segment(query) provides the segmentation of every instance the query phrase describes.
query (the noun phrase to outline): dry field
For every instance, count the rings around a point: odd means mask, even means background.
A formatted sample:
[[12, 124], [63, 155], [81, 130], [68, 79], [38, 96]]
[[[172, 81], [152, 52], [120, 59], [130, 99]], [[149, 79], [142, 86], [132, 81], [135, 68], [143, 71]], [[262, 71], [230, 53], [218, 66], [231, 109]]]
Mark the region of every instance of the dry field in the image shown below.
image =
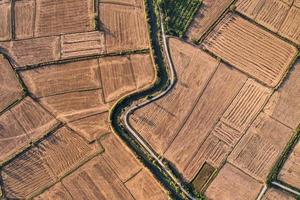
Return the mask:
[[21, 86], [12, 67], [6, 58], [1, 54], [0, 55], [0, 68], [1, 66], [0, 75], [0, 112], [2, 111], [14, 102], [22, 97], [23, 94]]
[[1, 163], [6, 160], [7, 157], [12, 154], [25, 144], [29, 139], [25, 132], [22, 128], [18, 123], [13, 114], [9, 111], [6, 112], [0, 116], [0, 128], [1, 126], [0, 133], [0, 163]]
[[251, 177], [235, 167], [228, 163], [223, 166], [223, 167], [217, 176], [208, 188], [205, 193], [207, 197], [211, 200], [218, 200], [222, 199], [227, 200], [255, 200], [263, 185]]
[[101, 28], [105, 33], [105, 39], [107, 52], [122, 51], [132, 49], [141, 49], [148, 48], [149, 46], [147, 27], [146, 19], [145, 17], [144, 6], [140, 7], [111, 3], [100, 3], [99, 7], [100, 17], [100, 24]]
[[171, 38], [169, 41], [170, 49], [172, 49], [171, 54], [176, 71], [178, 81], [172, 91], [163, 98], [137, 111], [131, 116], [130, 121], [132, 125], [147, 141], [158, 153], [163, 153], [172, 141], [183, 124], [185, 119], [191, 111], [196, 103], [197, 99], [203, 90], [218, 65], [218, 61], [202, 51], [177, 39]]
[[244, 132], [250, 125], [254, 119], [261, 110], [265, 104], [272, 92], [267, 88], [257, 83], [253, 80], [249, 79], [242, 88], [237, 96], [226, 111], [223, 116], [221, 120], [228, 125], [240, 132]]
[[97, 89], [101, 87], [99, 72], [98, 59], [94, 59], [92, 60], [83, 61], [77, 62], [72, 62], [65, 64], [55, 65], [51, 65], [44, 67], [31, 70], [21, 71], [20, 74], [22, 79], [29, 90], [34, 96], [39, 98], [44, 97], [56, 95], [70, 92], [81, 91], [86, 90]]
[[48, 190], [45, 191], [45, 192], [38, 196], [32, 199], [37, 200], [71, 200], [73, 199], [69, 193], [65, 188], [61, 182], [59, 182], [56, 184]]
[[222, 63], [217, 70], [205, 89], [201, 97], [177, 136], [167, 150], [165, 154], [166, 158], [173, 162], [179, 171], [183, 171], [190, 163], [191, 160], [195, 155], [198, 151], [199, 148], [214, 127], [217, 122], [244, 84], [247, 79], [246, 76]]
[[289, 194], [285, 192], [284, 192], [281, 190], [273, 188], [269, 188], [264, 195], [262, 199], [263, 200], [274, 200], [278, 199], [283, 200], [296, 200], [296, 198]]
[[209, 35], [204, 42], [204, 47], [215, 54], [239, 69], [269, 86], [274, 87], [279, 83], [297, 52], [297, 49], [293, 46], [280, 39], [274, 35], [260, 28], [235, 14], [229, 13]]
[[299, 105], [300, 97], [300, 78], [299, 80], [300, 74], [300, 60], [298, 60], [295, 65], [291, 69], [286, 81], [282, 84], [280, 88], [274, 93], [269, 102], [265, 108], [265, 112], [277, 120], [292, 128], [292, 129], [296, 129], [299, 123], [300, 119], [300, 103]]
[[128, 181], [125, 184], [135, 199], [140, 200], [151, 200], [149, 199], [158, 200], [167, 200], [168, 198], [160, 187], [160, 186], [155, 180], [152, 176], [147, 170], [144, 169], [141, 171]]
[[265, 181], [270, 171], [277, 160], [281, 154], [284, 148], [287, 144], [292, 135], [292, 130], [289, 128], [271, 118], [265, 114], [261, 113], [248, 130], [245, 135], [240, 141], [234, 149], [228, 158], [228, 161], [253, 177], [261, 181]]
[[134, 200], [134, 199], [128, 190], [111, 168], [107, 163], [103, 157], [96, 157], [81, 167], [69, 176], [62, 180], [62, 182], [66, 188], [72, 195], [78, 199], [82, 199], [97, 200], [99, 199], [104, 200]]
[[224, 162], [229, 154], [231, 150], [231, 147], [223, 141], [218, 138], [214, 135], [210, 134], [206, 139], [201, 146], [198, 151], [191, 160], [189, 160], [188, 166], [182, 171], [184, 175], [184, 177], [188, 180], [193, 180], [196, 176], [202, 166], [206, 163], [210, 164], [210, 165], [216, 169], [218, 169]]
[[104, 54], [105, 50], [105, 41], [104, 32], [95, 31], [93, 32], [80, 33], [72, 34], [68, 34], [61, 36], [61, 47], [62, 57], [63, 59], [68, 58], [87, 56], [95, 55]]
[[110, 102], [127, 93], [134, 90], [136, 87], [134, 76], [132, 68], [131, 63], [128, 57], [108, 57], [104, 58], [100, 58], [99, 60], [100, 64], [100, 68], [101, 78], [103, 85], [103, 89], [104, 97], [106, 102]]
[[191, 40], [192, 40], [196, 39], [197, 40], [201, 38], [221, 15], [225, 10], [232, 2], [232, 0], [203, 0], [201, 5], [200, 8], [196, 14], [187, 31], [185, 35]]
[[29, 142], [38, 139], [44, 135], [50, 130], [57, 126], [57, 121], [46, 111], [38, 104], [34, 101], [31, 98], [27, 97], [19, 103], [6, 112], [0, 116], [0, 124], [2, 128], [0, 130], [0, 150], [1, 154], [0, 159], [0, 163], [2, 162], [19, 150], [29, 145]]
[[128, 93], [140, 88], [148, 85], [152, 83], [155, 75], [155, 73], [150, 56], [148, 54], [136, 55], [126, 56], [120, 57], [122, 56], [99, 58], [100, 67], [100, 71], [103, 87], [103, 91], [105, 102], [111, 102], [115, 100]]
[[15, 31], [16, 39], [22, 39], [31, 38], [34, 36], [35, 18], [35, 7], [36, 5], [35, 0], [27, 0], [25, 1], [16, 1], [14, 10], [15, 16]]
[[300, 9], [296, 7], [298, 3], [295, 0], [294, 4], [292, 1], [276, 0], [267, 0], [269, 1], [261, 0], [239, 0], [237, 3], [237, 11], [250, 18], [254, 20], [258, 23], [264, 26], [270, 30], [280, 34], [281, 35], [298, 44], [300, 44], [300, 30], [299, 26], [300, 14]]
[[57, 120], [48, 112], [39, 105], [39, 104], [29, 97], [24, 98], [19, 104], [16, 105], [10, 110], [15, 117], [15, 118], [18, 122], [23, 128], [28, 136], [31, 138], [38, 138], [45, 134], [50, 130], [58, 124]]
[[[148, 172], [131, 151], [120, 139], [113, 134], [109, 124], [109, 109], [118, 98], [131, 92], [148, 87], [154, 82], [156, 72], [150, 54], [133, 54], [126, 56], [118, 56], [93, 59], [92, 56], [105, 54], [114, 51], [128, 51], [149, 48], [148, 34], [143, 1], [138, 0], [126, 1], [117, 0], [103, 1], [99, 4], [102, 31], [96, 30], [94, 0], [65, 0], [61, 1], [41, 0], [25, 0], [19, 1], [1, 0], [0, 5], [0, 47], [16, 62], [15, 69], [24, 83], [24, 90], [28, 89], [28, 94], [24, 92], [12, 67], [4, 57], [0, 57], [0, 129], [0, 177], [5, 199], [109, 199], [148, 199], [154, 197], [158, 199], [167, 199], [167, 195], [156, 179]], [[68, 62], [58, 63], [60, 59]]]
[[69, 123], [70, 128], [71, 128], [77, 132], [87, 140], [90, 142], [94, 141], [110, 131], [109, 123], [108, 121], [109, 115], [108, 111], [103, 113], [97, 114], [83, 118], [77, 120]]
[[103, 101], [102, 94], [101, 90], [90, 90], [86, 91], [73, 92], [52, 96], [46, 97], [40, 99], [41, 103], [52, 113], [59, 119], [63, 121], [72, 121], [99, 113], [101, 113], [108, 110], [110, 108]]
[[40, 0], [36, 0], [36, 12], [35, 27], [34, 31], [36, 36], [44, 36], [57, 35], [65, 33], [80, 32], [84, 32], [94, 30], [94, 23], [95, 25], [94, 16], [94, 4], [93, 0], [66, 0], [58, 1]]
[[0, 41], [10, 40], [11, 38], [11, 4], [9, 0], [4, 0], [0, 2], [0, 37]]
[[12, 58], [17, 62], [17, 67], [19, 67], [41, 63], [52, 61], [59, 60], [60, 56], [60, 38], [58, 37], [52, 36], [54, 37], [46, 37], [30, 39], [7, 42], [0, 43], [0, 47], [1, 46], [7, 50]]
[[287, 161], [285, 163], [278, 176], [278, 179], [290, 185], [299, 189], [300, 189], [300, 142], [298, 142], [289, 156]]
[[54, 183], [57, 179], [76, 167], [82, 162], [99, 151], [97, 147], [88, 144], [81, 138], [67, 128], [63, 127], [53, 134], [46, 138], [41, 142], [18, 156], [6, 165], [3, 167], [2, 174], [1, 172], [5, 192], [8, 198], [29, 198], [37, 192], [41, 191], [46, 187]]
[[123, 144], [117, 136], [113, 134], [108, 134], [110, 135], [105, 136], [105, 138], [101, 139], [101, 143], [106, 152], [103, 153], [103, 157], [110, 166], [118, 176], [122, 182], [125, 182], [133, 176], [141, 169], [141, 165], [135, 158], [130, 151], [127, 146]]

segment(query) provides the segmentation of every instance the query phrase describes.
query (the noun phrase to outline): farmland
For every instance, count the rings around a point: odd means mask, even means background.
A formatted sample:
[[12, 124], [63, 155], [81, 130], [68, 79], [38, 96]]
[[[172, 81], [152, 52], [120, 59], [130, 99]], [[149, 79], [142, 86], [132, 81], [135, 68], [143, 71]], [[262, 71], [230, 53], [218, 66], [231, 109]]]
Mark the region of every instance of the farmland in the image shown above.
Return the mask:
[[21, 98], [22, 96], [22, 89], [16, 76], [8, 60], [1, 54], [0, 57], [0, 63], [1, 67], [0, 76], [0, 82], [1, 86], [0, 87], [1, 91], [0, 100], [0, 111], [4, 110], [6, 108], [13, 102]]
[[257, 0], [253, 1], [249, 0], [243, 1], [245, 0], [239, 0], [237, 3], [237, 11], [248, 17], [249, 17], [270, 30], [274, 32], [278, 33], [282, 36], [295, 43], [300, 44], [300, 36], [299, 38], [300, 30], [298, 27], [300, 16], [299, 4], [297, 8], [297, 0], [293, 3], [292, 1], [276, 0], [262, 1], [264, 0]]
[[[161, 199], [167, 199], [167, 194], [162, 186], [137, 158], [111, 128], [109, 119], [111, 106], [119, 99], [129, 93], [149, 87], [155, 80], [156, 73], [149, 47], [145, 9], [142, 1], [125, 2], [121, 1], [110, 2], [100, 1], [66, 0], [53, 2], [48, 0], [13, 1], [0, 2], [0, 84], [0, 154], [1, 198], [16, 199], [70, 199], [91, 197], [88, 199], [122, 199], [147, 198], [154, 195]], [[136, 181], [146, 183], [141, 190], [136, 190]]]
[[[233, 14], [228, 14], [209, 35], [204, 42], [204, 48], [208, 49], [228, 62], [248, 74], [269, 86], [274, 87], [278, 84], [297, 52], [296, 48], [271, 34], [261, 29], [240, 17]], [[261, 58], [261, 52], [268, 52], [268, 54]], [[259, 49], [254, 51], [252, 50], [259, 46]], [[272, 68], [268, 67], [272, 65]]]
[[160, 2], [160, 6], [164, 15], [164, 20], [166, 24], [168, 34], [175, 35], [175, 36], [182, 37], [184, 34], [187, 28], [193, 19], [194, 16], [196, 12], [197, 12], [201, 5], [201, 1], [197, 0], [191, 0], [183, 1], [179, 0], [175, 1], [167, 0], [161, 0]]
[[232, 0], [202, 0], [202, 3], [199, 10], [196, 13], [185, 34], [185, 36], [190, 39], [189, 40], [193, 41], [197, 41], [201, 38], [222, 14], [226, 9], [228, 7], [229, 7], [232, 2]]
[[278, 176], [279, 180], [283, 181], [283, 182], [288, 184], [296, 188], [300, 189], [300, 171], [299, 167], [300, 163], [300, 143], [298, 142], [289, 156], [288, 159], [281, 170]]
[[217, 0], [189, 1], [149, 0], [62, 0], [58, 1], [44, 0], [1, 0], [0, 8], [0, 199], [124, 199], [159, 200], [174, 199], [201, 199], [206, 196], [209, 200], [294, 199], [299, 191], [299, 147], [300, 97], [299, 33], [300, 0], [293, 0]]

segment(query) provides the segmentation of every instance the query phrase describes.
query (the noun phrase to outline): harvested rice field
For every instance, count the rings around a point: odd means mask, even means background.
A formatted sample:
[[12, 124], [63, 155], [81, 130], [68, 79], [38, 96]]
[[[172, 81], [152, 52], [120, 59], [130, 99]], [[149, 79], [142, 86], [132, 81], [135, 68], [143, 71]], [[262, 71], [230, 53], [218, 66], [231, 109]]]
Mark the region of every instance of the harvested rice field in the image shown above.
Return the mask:
[[196, 13], [194, 17], [185, 34], [186, 38], [187, 37], [192, 41], [196, 41], [200, 39], [218, 19], [223, 13], [231, 4], [234, 1], [230, 0], [202, 0], [202, 2], [200, 8]]
[[12, 24], [11, 17], [11, 2], [7, 0], [4, 0], [0, 2], [0, 22], [0, 41], [10, 40], [12, 36], [11, 33], [11, 26], [12, 28], [11, 22]]
[[300, 27], [299, 29], [300, 15], [299, 2], [295, 1], [273, 0], [263, 1], [265, 0], [239, 0], [236, 5], [237, 7], [237, 11], [246, 16], [250, 18], [256, 22], [264, 26], [268, 29], [278, 34], [299, 45], [300, 43]]
[[23, 94], [22, 89], [22, 88], [14, 71], [13, 68], [9, 62], [4, 56], [5, 55], [0, 54], [0, 64], [1, 68], [0, 75], [0, 91], [1, 89], [0, 98], [0, 112], [7, 108], [9, 106], [16, 101], [21, 98]]
[[138, 6], [123, 4], [122, 3], [118, 4], [114, 2], [104, 2], [100, 1], [99, 7], [100, 23], [100, 29], [104, 31], [106, 35], [105, 40], [107, 52], [122, 51], [132, 49], [144, 49], [149, 47], [149, 43], [147, 31], [147, 25], [145, 15], [144, 5]]
[[254, 179], [235, 167], [230, 164], [225, 164], [221, 170], [218, 175], [210, 185], [205, 193], [208, 198], [212, 200], [226, 199], [235, 200], [243, 200], [256, 199], [256, 196], [259, 192], [263, 185], [259, 182]]
[[[167, 11], [168, 16], [160, 17], [154, 1], [128, 0], [0, 0], [0, 199], [69, 200], [73, 199], [130, 200], [154, 200], [183, 199], [185, 189], [191, 191], [191, 195], [202, 195], [211, 200], [257, 200], [258, 196], [263, 200], [292, 200], [300, 189], [299, 153], [300, 141], [293, 140], [300, 121], [300, 70], [299, 55], [300, 33], [300, 0], [210, 0], [168, 3], [173, 4]], [[164, 27], [166, 31], [175, 33], [183, 38], [165, 35], [161, 29], [167, 21], [170, 29]], [[177, 187], [177, 180], [185, 187]], [[274, 186], [274, 181], [285, 186]], [[174, 173], [176, 180], [167, 173]], [[171, 89], [164, 93], [165, 88]]]
[[224, 18], [205, 40], [202, 46], [205, 48], [244, 72], [255, 78], [268, 86], [273, 87], [277, 86], [282, 79], [289, 66], [293, 60], [297, 52], [296, 48], [290, 44], [280, 39], [274, 35], [264, 30], [252, 23], [235, 14], [230, 13], [224, 17]]

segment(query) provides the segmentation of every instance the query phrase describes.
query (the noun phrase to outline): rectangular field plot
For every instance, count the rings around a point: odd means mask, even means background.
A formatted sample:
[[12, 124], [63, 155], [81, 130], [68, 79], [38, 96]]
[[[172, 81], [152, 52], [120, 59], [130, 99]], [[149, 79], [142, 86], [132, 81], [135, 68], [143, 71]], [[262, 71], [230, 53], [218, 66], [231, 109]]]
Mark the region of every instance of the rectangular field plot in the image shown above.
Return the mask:
[[4, 113], [0, 118], [0, 127], [2, 127], [0, 130], [0, 163], [11, 156], [15, 153], [24, 148], [28, 146], [30, 142], [36, 140], [40, 138], [46, 134], [52, 129], [58, 125], [58, 122], [46, 111], [38, 104], [34, 101], [31, 98], [27, 97], [20, 102], [9, 110]]
[[29, 38], [33, 37], [34, 33], [35, 13], [35, 0], [29, 0], [25, 1], [16, 1], [15, 4], [14, 12], [15, 14], [15, 30], [16, 38], [18, 39], [22, 39]]
[[108, 106], [103, 101], [102, 94], [102, 90], [90, 90], [88, 91], [74, 92], [46, 97], [40, 99], [41, 103], [52, 113], [58, 118], [65, 121], [73, 121], [82, 118], [90, 116], [96, 114], [101, 113], [108, 110]]
[[152, 60], [150, 54], [134, 54], [136, 55], [131, 55], [130, 58], [134, 76], [135, 76], [135, 80], [137, 88], [141, 88], [146, 87], [153, 83], [153, 82], [155, 78], [155, 72], [154, 65], [152, 62]]
[[79, 33], [73, 34], [69, 34], [61, 36], [61, 47], [62, 57], [63, 59], [67, 58], [78, 57], [96, 55], [103, 54], [105, 51], [105, 41], [104, 32], [95, 31], [93, 32]]
[[16, 67], [20, 67], [42, 63], [59, 60], [60, 58], [60, 42], [59, 37], [43, 37], [41, 38], [36, 38], [23, 40], [19, 40], [8, 42], [2, 43], [3, 47], [7, 49], [9, 53], [15, 61], [16, 61], [17, 65]]
[[209, 35], [204, 42], [204, 47], [215, 54], [241, 70], [269, 86], [274, 87], [278, 84], [287, 70], [297, 51], [295, 47], [289, 44], [275, 36], [244, 19], [230, 12]]
[[39, 104], [29, 97], [27, 97], [21, 101], [18, 105], [14, 106], [11, 110], [19, 124], [22, 126], [28, 136], [33, 140], [41, 137], [46, 134], [52, 129], [56, 126], [58, 125], [58, 121], [49, 113], [39, 105]]
[[299, 124], [300, 120], [300, 89], [299, 91], [300, 85], [300, 60], [298, 60], [291, 70], [287, 78], [280, 87], [273, 95], [265, 108], [265, 112], [274, 118], [295, 130]]
[[94, 30], [94, 0], [64, 0], [58, 1], [40, 0], [36, 0], [36, 10], [35, 33], [36, 36], [42, 36], [59, 35], [65, 33], [82, 32]]
[[281, 154], [284, 148], [290, 139], [292, 135], [292, 130], [289, 128], [269, 117], [265, 113], [261, 113], [248, 130], [245, 135], [237, 145], [230, 155], [228, 161], [232, 163], [250, 175], [258, 180], [265, 181], [269, 172], [272, 168], [278, 158]]
[[225, 10], [231, 4], [232, 0], [202, 0], [202, 2], [200, 8], [196, 14], [188, 29], [188, 30], [185, 35], [191, 40], [197, 40], [201, 38], [209, 29], [213, 24], [222, 14]]
[[37, 148], [32, 148], [31, 151], [28, 151], [20, 155], [13, 161], [9, 164], [3, 167], [1, 175], [2, 175], [4, 190], [6, 194], [7, 198], [14, 199], [26, 199], [30, 198], [32, 194], [38, 192], [42, 189], [54, 183], [55, 177], [47, 165], [42, 159], [39, 155]]
[[166, 158], [173, 162], [179, 171], [183, 171], [189, 164], [192, 158], [213, 128], [232, 101], [244, 84], [247, 79], [247, 77], [238, 71], [222, 63], [210, 81], [189, 117], [181, 130], [165, 153]]
[[[104, 58], [100, 58], [99, 60], [100, 64], [100, 69], [102, 82], [103, 84], [103, 91], [106, 103], [115, 100], [125, 94], [136, 89], [135, 79], [134, 76], [130, 60], [128, 57], [108, 57]], [[146, 66], [149, 67], [153, 67], [151, 66]]]
[[257, 22], [261, 24], [271, 30], [275, 32], [277, 32], [282, 24], [285, 18], [289, 11], [290, 6], [287, 4], [279, 0], [270, 0], [266, 1], [262, 0], [239, 0], [237, 3], [237, 11], [253, 19]]
[[0, 41], [3, 41], [11, 39], [11, 5], [10, 1], [1, 1], [0, 4], [0, 37]]
[[14, 158], [11, 162], [4, 166], [2, 172], [3, 183], [5, 192], [8, 198], [21, 199], [29, 198], [36, 193], [41, 191], [46, 187], [54, 183], [57, 179], [76, 167], [82, 162], [100, 151], [100, 148], [87, 144], [83, 139], [76, 135], [76, 133], [65, 128], [61, 128], [56, 132], [43, 140], [40, 143]]
[[101, 87], [99, 75], [98, 59], [91, 60], [82, 61], [56, 65], [51, 65], [44, 67], [20, 72], [22, 79], [29, 90], [32, 93], [37, 97], [43, 97], [70, 92], [78, 91], [83, 90], [96, 89]]
[[100, 200], [134, 200], [134, 199], [128, 190], [118, 178], [112, 169], [108, 165], [106, 161], [101, 157], [96, 157], [81, 167], [72, 174], [62, 180], [62, 182], [70, 193], [78, 199]]
[[299, 24], [300, 20], [300, 4], [299, 7], [297, 7], [293, 6], [290, 10], [280, 30], [279, 29], [279, 34], [280, 34], [285, 37], [286, 37], [297, 44], [300, 45], [300, 28]]
[[205, 193], [208, 199], [215, 200], [226, 199], [234, 200], [232, 199], [239, 200], [245, 200], [256, 199], [257, 195], [260, 191], [263, 186], [262, 184], [235, 167], [227, 163], [221, 170], [218, 175], [210, 185]]
[[73, 199], [69, 192], [67, 191], [63, 185], [60, 182], [56, 184], [49, 189], [45, 191], [45, 192], [34, 198], [32, 199], [35, 200], [71, 200]]
[[147, 27], [147, 24], [144, 11], [144, 7], [140, 7], [120, 5], [112, 3], [101, 3], [100, 1], [99, 7], [100, 23], [101, 29], [103, 29], [105, 33], [107, 53], [111, 52], [122, 51], [132, 49], [143, 49], [149, 47]]
[[296, 188], [300, 189], [300, 142], [298, 142], [289, 156], [288, 159], [283, 166], [278, 176], [278, 179]]
[[271, 90], [259, 84], [252, 79], [248, 79], [248, 80], [243, 87], [237, 96], [229, 107], [224, 114], [221, 120], [232, 127], [240, 132], [244, 132], [248, 128], [251, 123], [261, 110], [271, 94]]
[[23, 92], [16, 75], [9, 62], [4, 56], [0, 54], [0, 92], [0, 112], [2, 111], [17, 100], [21, 98], [23, 94]]
[[153, 176], [145, 169], [144, 169], [127, 182], [125, 184], [135, 199], [142, 200], [147, 200], [151, 199], [160, 200], [165, 200], [169, 199], [167, 195], [159, 184]]
[[130, 119], [132, 125], [158, 153], [163, 153], [168, 147], [174, 138], [187, 117], [196, 103], [197, 99], [203, 91], [209, 80], [215, 71], [219, 63], [218, 61], [202, 51], [177, 39], [171, 38], [169, 41], [169, 46], [171, 50], [171, 55], [175, 68], [176, 68], [177, 82], [174, 88], [164, 97], [134, 112]]
[[300, 30], [299, 26], [300, 14], [300, 9], [296, 7], [297, 3], [289, 0], [267, 0], [269, 1], [261, 0], [239, 0], [236, 5], [237, 7], [237, 11], [250, 18], [254, 20], [258, 23], [264, 26], [270, 30], [278, 33], [284, 37], [295, 43], [300, 44]]
[[101, 140], [101, 143], [104, 149], [103, 157], [118, 176], [122, 182], [125, 182], [138, 172], [141, 168], [142, 167], [138, 161], [132, 153], [130, 152], [131, 150], [127, 148], [119, 138], [114, 133], [106, 136], [105, 137], [105, 138]]
[[104, 113], [97, 114], [90, 116], [68, 123], [69, 126], [79, 134], [84, 137], [84, 138], [90, 142], [94, 141], [99, 138], [105, 134], [110, 132], [111, 131], [108, 120], [109, 118], [108, 112], [104, 112]]
[[192, 184], [196, 191], [200, 192], [205, 185], [209, 180], [211, 178], [215, 171], [215, 168], [209, 164], [208, 163], [204, 163], [202, 167], [195, 178], [193, 179]]
[[223, 164], [229, 154], [231, 150], [231, 147], [229, 146], [214, 135], [209, 135], [205, 141], [203, 143], [192, 159], [191, 159], [187, 165], [187, 166], [183, 171], [184, 177], [188, 180], [193, 180], [202, 166], [206, 163], [210, 164], [213, 167], [217, 169], [218, 168]]
[[6, 112], [0, 116], [0, 128], [1, 126], [0, 133], [0, 164], [4, 161], [11, 155], [27, 143], [28, 143], [29, 139], [29, 138], [14, 116], [10, 111]]

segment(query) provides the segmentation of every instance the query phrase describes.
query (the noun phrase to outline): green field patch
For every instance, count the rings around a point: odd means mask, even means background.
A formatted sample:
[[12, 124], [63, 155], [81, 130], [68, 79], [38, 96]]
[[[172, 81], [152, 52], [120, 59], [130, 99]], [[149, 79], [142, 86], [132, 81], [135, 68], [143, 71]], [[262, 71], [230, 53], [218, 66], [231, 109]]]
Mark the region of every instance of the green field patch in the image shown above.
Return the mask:
[[161, 7], [164, 17], [164, 22], [167, 30], [166, 31], [168, 34], [180, 37], [183, 37], [193, 18], [196, 13], [200, 7], [201, 3], [201, 0], [163, 0], [159, 1], [160, 9]]
[[216, 170], [215, 168], [208, 163], [205, 162], [200, 170], [197, 175], [192, 182], [193, 187], [194, 187], [197, 192], [201, 192], [203, 188], [213, 175]]

